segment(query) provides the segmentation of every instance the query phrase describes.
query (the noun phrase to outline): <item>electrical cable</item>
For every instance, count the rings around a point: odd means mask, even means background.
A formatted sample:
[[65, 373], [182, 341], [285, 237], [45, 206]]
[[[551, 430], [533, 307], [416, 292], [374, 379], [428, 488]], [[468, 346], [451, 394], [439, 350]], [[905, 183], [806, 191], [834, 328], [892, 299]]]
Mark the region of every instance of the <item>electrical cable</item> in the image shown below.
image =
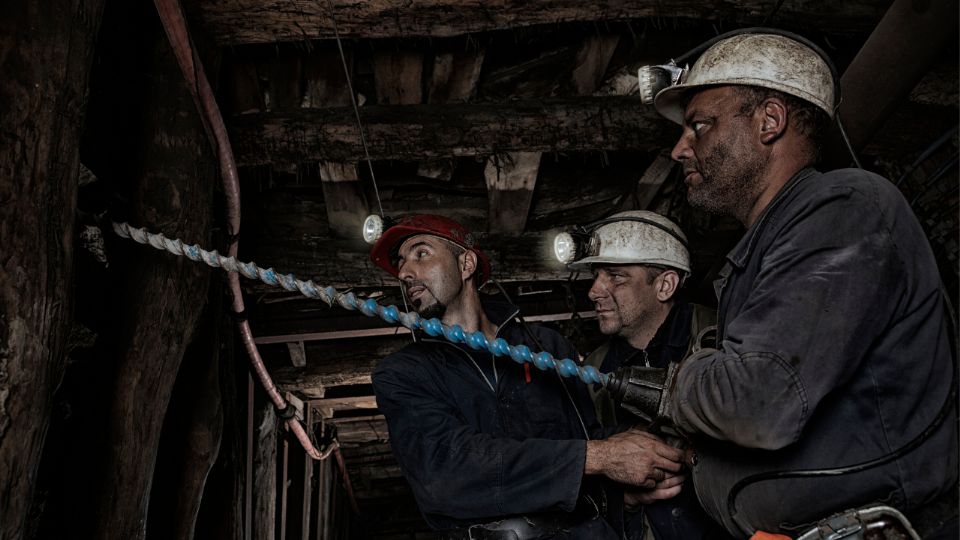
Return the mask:
[[370, 154], [360, 115], [355, 92], [354, 92], [350, 74], [337, 25], [333, 6], [331, 0], [327, 0], [327, 4], [338, 50], [343, 68], [348, 89], [350, 96], [361, 141], [372, 182], [381, 218], [385, 216], [381, 201]]
[[850, 140], [845, 130], [841, 121], [839, 111], [835, 112], [835, 121], [842, 139], [857, 169], [863, 169]]

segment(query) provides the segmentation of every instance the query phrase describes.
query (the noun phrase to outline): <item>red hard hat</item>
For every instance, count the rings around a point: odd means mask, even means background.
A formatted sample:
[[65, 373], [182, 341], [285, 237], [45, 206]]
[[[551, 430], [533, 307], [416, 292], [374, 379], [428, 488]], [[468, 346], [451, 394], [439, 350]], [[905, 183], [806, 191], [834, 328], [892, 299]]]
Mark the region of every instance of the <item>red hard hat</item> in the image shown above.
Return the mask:
[[490, 262], [485, 253], [479, 249], [474, 235], [457, 222], [444, 216], [421, 214], [415, 214], [402, 217], [386, 229], [373, 246], [370, 253], [371, 260], [378, 266], [382, 268], [395, 277], [400, 273], [395, 263], [397, 251], [404, 240], [410, 237], [423, 234], [435, 236], [449, 241], [463, 248], [475, 252], [479, 263], [479, 275], [477, 281], [477, 287], [481, 286], [489, 279], [491, 272]]

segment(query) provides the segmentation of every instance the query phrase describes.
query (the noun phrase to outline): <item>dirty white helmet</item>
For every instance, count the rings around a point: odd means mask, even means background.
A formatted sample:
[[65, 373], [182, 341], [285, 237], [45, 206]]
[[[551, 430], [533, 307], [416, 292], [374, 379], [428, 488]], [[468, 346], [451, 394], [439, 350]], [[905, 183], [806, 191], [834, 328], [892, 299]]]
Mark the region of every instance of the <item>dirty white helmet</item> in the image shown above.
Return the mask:
[[669, 267], [690, 274], [690, 260], [686, 237], [680, 228], [669, 219], [656, 213], [648, 211], [627, 211], [615, 214], [597, 223], [591, 234], [585, 257], [567, 264], [571, 270], [590, 270], [594, 264], [645, 264]]
[[654, 104], [658, 112], [671, 121], [682, 125], [684, 110], [683, 97], [692, 90], [717, 85], [745, 85], [773, 89], [809, 102], [823, 110], [833, 119], [836, 105], [836, 83], [831, 67], [823, 56], [808, 45], [783, 35], [760, 33], [742, 33], [719, 41], [706, 50], [688, 71], [682, 72], [677, 83], [658, 92], [655, 97]]

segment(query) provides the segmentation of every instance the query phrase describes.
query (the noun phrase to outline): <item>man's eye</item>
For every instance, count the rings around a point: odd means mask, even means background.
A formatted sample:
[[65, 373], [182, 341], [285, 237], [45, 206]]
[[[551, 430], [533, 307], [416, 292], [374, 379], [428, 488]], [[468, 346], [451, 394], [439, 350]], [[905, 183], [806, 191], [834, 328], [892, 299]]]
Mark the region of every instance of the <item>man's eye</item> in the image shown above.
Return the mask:
[[694, 122], [690, 125], [696, 136], [700, 136], [702, 132], [706, 127], [706, 122]]
[[427, 255], [429, 253], [425, 250], [419, 250], [416, 254], [417, 258], [421, 258]]

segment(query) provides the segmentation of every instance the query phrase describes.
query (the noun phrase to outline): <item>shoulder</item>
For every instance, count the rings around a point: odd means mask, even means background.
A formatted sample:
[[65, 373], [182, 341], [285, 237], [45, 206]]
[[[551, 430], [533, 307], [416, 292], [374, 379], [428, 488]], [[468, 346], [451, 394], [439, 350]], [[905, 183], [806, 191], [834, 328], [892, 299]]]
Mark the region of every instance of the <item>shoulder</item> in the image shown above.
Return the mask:
[[[562, 334], [550, 328], [544, 326], [532, 324], [527, 324], [528, 329], [532, 333], [548, 352], [550, 352], [556, 356], [563, 356], [572, 357], [575, 353], [575, 348]], [[527, 344], [533, 349], [536, 344]]]
[[785, 199], [783, 206], [770, 217], [777, 231], [782, 227], [821, 230], [869, 231], [888, 228], [891, 220], [909, 210], [909, 206], [897, 188], [884, 177], [866, 170], [849, 168], [829, 171], [824, 173], [814, 171], [810, 176], [800, 181]]
[[443, 360], [436, 344], [430, 343], [415, 342], [409, 344], [380, 360], [372, 374], [373, 381], [409, 376], [414, 373], [421, 371], [429, 366]]

